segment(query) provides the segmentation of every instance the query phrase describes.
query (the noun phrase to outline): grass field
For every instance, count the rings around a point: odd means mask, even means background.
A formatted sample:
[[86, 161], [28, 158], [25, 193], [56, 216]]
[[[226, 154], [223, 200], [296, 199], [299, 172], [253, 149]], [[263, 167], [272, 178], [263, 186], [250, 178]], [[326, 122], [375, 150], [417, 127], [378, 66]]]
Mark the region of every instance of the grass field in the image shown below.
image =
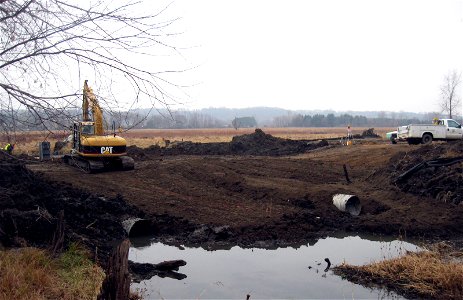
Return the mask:
[[[233, 136], [248, 134], [254, 132], [255, 128], [241, 128], [237, 130], [230, 128], [213, 128], [209, 129], [136, 129], [123, 132], [120, 135], [126, 139], [128, 145], [135, 145], [139, 147], [144, 148], [157, 144], [161, 146], [165, 145], [165, 140], [176, 141], [188, 141], [205, 143], [216, 142], [228, 142], [232, 140]], [[10, 138], [15, 145], [15, 149], [14, 153], [19, 154], [26, 153], [24, 154], [35, 155], [38, 153], [38, 142], [43, 141], [50, 141], [52, 149], [56, 141], [63, 139], [71, 133], [67, 131], [42, 132], [35, 131], [33, 132], [20, 132], [10, 136]], [[346, 136], [347, 132], [346, 128], [342, 127], [316, 128], [270, 128], [265, 127], [261, 129], [266, 133], [277, 137], [291, 139], [319, 139]], [[384, 138], [386, 132], [393, 130], [393, 128], [375, 128], [375, 132]], [[7, 143], [8, 139], [6, 135], [0, 135], [0, 141], [2, 148]], [[354, 128], [352, 130], [353, 134], [360, 134], [367, 128], [363, 127]]]

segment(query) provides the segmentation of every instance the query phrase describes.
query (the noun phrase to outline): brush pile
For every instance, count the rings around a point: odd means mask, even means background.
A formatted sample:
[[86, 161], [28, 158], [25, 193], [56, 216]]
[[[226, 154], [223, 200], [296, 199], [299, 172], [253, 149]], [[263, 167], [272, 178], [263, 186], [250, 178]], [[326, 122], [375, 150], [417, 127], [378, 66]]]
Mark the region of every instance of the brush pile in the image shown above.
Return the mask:
[[421, 196], [431, 197], [438, 200], [449, 203], [458, 204], [463, 201], [463, 163], [455, 163], [447, 166], [429, 167], [422, 168], [411, 175], [405, 180], [398, 180], [401, 175], [425, 161], [443, 158], [454, 158], [463, 157], [463, 141], [456, 141], [458, 142], [427, 145], [422, 146], [412, 151], [399, 153], [391, 158], [390, 165], [391, 183], [396, 184], [402, 191]]

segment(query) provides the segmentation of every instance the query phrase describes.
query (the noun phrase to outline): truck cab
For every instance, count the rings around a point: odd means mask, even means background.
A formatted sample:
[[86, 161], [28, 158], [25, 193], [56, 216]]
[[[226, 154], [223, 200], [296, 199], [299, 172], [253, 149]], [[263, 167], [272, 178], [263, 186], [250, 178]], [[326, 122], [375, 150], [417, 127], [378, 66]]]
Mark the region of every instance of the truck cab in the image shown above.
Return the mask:
[[459, 123], [452, 119], [441, 119], [437, 122], [441, 122], [441, 125], [443, 125], [447, 128], [446, 137], [448, 139], [461, 139], [463, 135], [463, 131], [461, 125]]

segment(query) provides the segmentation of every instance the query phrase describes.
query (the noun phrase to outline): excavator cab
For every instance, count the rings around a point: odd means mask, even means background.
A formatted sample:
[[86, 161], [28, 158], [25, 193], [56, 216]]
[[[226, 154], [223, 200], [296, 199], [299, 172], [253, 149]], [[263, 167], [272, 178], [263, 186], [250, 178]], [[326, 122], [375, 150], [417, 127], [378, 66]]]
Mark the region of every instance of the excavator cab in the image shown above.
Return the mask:
[[75, 122], [73, 126], [73, 148], [74, 152], [82, 152], [82, 143], [81, 139], [92, 136], [95, 134], [95, 129], [94, 122], [90, 122], [86, 121], [88, 122]]
[[94, 135], [95, 133], [95, 127], [93, 122], [81, 122], [80, 125], [81, 123], [80, 129], [80, 133], [83, 135]]

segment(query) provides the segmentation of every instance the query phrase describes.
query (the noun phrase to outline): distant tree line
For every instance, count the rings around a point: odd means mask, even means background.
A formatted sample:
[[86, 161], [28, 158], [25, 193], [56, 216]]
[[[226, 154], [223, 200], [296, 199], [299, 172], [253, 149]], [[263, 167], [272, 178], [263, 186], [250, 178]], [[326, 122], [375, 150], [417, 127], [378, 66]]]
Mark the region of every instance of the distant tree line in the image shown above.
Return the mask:
[[71, 126], [69, 117], [76, 120], [80, 115], [77, 110], [68, 109], [65, 113], [61, 114], [56, 113], [52, 120], [48, 119], [51, 117], [45, 112], [37, 112], [33, 114], [27, 110], [21, 109], [23, 110], [0, 110], [0, 130], [7, 135], [17, 132], [35, 130], [60, 130]]
[[[115, 128], [121, 127], [124, 129], [156, 128], [161, 129], [202, 128], [219, 128], [228, 126], [231, 127], [231, 121], [223, 121], [206, 114], [195, 111], [176, 111], [165, 114], [153, 114], [149, 115], [143, 112], [139, 113], [135, 111], [122, 111], [120, 112], [104, 112], [104, 127], [109, 131], [115, 124]], [[0, 130], [8, 134], [18, 131], [43, 130], [56, 130], [69, 129], [72, 125], [72, 121], [78, 121], [81, 117], [81, 110], [75, 110], [67, 110], [65, 114], [54, 118], [53, 121], [48, 121], [45, 113], [41, 112], [33, 114], [26, 110], [20, 110], [14, 111], [14, 115], [9, 111], [0, 110]]]
[[[346, 114], [336, 115], [332, 113], [307, 115], [303, 114], [293, 113], [275, 117], [267, 122], [260, 123], [255, 117], [247, 116], [236, 117], [227, 120], [215, 118], [210, 114], [206, 114], [199, 111], [175, 111], [164, 113], [148, 114], [144, 112], [118, 112], [104, 113], [105, 128], [110, 131], [114, 123], [115, 128], [121, 127], [126, 130], [134, 128], [177, 129], [200, 128], [217, 128], [232, 127], [236, 128], [257, 127], [341, 127], [349, 125], [356, 127], [395, 127], [410, 124], [431, 123], [434, 117], [442, 117], [437, 113], [427, 113], [423, 119], [406, 117], [398, 113], [391, 113], [379, 112], [377, 117], [373, 118], [360, 115], [354, 115]], [[68, 111], [64, 114], [62, 119], [55, 118], [53, 122], [48, 122], [45, 116], [31, 114], [25, 110], [17, 110], [13, 117], [10, 112], [0, 110], [0, 127], [5, 132], [33, 130], [62, 130], [71, 126], [68, 116], [72, 114], [74, 121], [80, 119], [82, 113], [77, 109], [72, 111]]]
[[207, 114], [203, 114], [196, 111], [185, 111], [183, 112], [173, 112], [169, 115], [153, 115], [147, 118], [146, 122], [143, 123], [135, 127], [166, 129], [199, 128], [216, 128], [225, 127], [227, 124], [227, 122], [219, 120]]
[[291, 114], [274, 118], [272, 126], [277, 127], [341, 127], [349, 125], [357, 127], [366, 127], [370, 126], [383, 127], [393, 127], [410, 124], [430, 123], [432, 119], [428, 120], [421, 120], [414, 118], [407, 118], [387, 117], [381, 114], [376, 118], [368, 118], [364, 116], [356, 115], [344, 114], [337, 116], [333, 114], [329, 114], [325, 115], [321, 114], [308, 115], [296, 114]]

